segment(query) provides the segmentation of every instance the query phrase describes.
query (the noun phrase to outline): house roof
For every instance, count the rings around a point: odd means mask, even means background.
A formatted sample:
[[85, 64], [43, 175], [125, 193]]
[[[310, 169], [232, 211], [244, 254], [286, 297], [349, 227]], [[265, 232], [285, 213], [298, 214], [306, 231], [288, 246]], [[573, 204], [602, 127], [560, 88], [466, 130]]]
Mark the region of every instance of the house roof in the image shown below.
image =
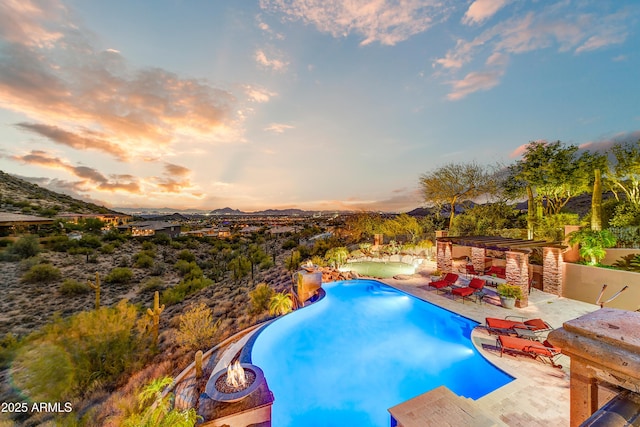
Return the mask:
[[483, 248], [492, 250], [505, 251], [515, 251], [530, 252], [532, 248], [541, 247], [550, 247], [563, 248], [567, 247], [560, 242], [550, 242], [542, 240], [536, 240], [518, 239], [495, 236], [463, 236], [451, 237], [446, 237], [438, 238], [439, 241], [447, 241], [457, 245]]

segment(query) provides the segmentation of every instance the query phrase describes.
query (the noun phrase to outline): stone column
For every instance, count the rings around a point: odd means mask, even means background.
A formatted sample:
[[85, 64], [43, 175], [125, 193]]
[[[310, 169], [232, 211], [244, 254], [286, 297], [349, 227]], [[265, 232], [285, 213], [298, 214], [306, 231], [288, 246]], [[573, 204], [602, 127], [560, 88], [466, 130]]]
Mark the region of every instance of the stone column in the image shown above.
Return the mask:
[[560, 296], [563, 294], [562, 283], [562, 249], [558, 247], [543, 247], [543, 291]]
[[471, 260], [475, 271], [480, 275], [484, 271], [485, 265], [486, 249], [482, 248], [472, 247], [471, 250]]
[[521, 288], [523, 297], [516, 302], [519, 308], [528, 307], [528, 291], [529, 285], [528, 262], [529, 254], [527, 253], [516, 251], [506, 251], [506, 281]]
[[570, 427], [577, 427], [585, 420], [598, 410], [598, 387], [597, 380], [592, 369], [582, 360], [574, 355], [571, 359], [570, 388]]
[[437, 254], [437, 269], [445, 273], [452, 272], [453, 267], [452, 258], [452, 243], [447, 241], [436, 240]]

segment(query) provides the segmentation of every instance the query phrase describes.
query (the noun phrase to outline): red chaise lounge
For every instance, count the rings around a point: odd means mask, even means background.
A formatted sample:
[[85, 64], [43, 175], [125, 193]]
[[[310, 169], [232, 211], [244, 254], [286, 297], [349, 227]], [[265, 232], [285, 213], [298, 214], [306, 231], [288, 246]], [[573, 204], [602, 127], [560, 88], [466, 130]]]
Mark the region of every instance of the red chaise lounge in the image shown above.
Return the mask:
[[[500, 335], [518, 335], [518, 329], [531, 331], [537, 335], [553, 330], [553, 328], [550, 324], [539, 318], [526, 320], [523, 318], [516, 316], [508, 316], [504, 319], [488, 317], [485, 320], [486, 329], [490, 334], [493, 333]], [[521, 320], [510, 320], [510, 318], [517, 318]]]
[[429, 283], [425, 289], [432, 288], [436, 289], [436, 291], [452, 285], [457, 281], [459, 276], [453, 273], [447, 273], [443, 279], [437, 281], [433, 281]]
[[525, 355], [542, 361], [546, 363], [550, 363], [554, 368], [562, 368], [562, 366], [556, 363], [556, 359], [561, 355], [561, 349], [553, 346], [547, 341], [542, 343], [521, 338], [502, 335], [497, 337], [497, 345], [500, 349], [501, 353], [501, 358], [504, 352], [520, 355]]
[[453, 289], [451, 293], [455, 299], [456, 296], [461, 296], [464, 304], [464, 299], [469, 297], [475, 293], [482, 290], [485, 284], [485, 280], [477, 278], [472, 278], [467, 287], [461, 287]]

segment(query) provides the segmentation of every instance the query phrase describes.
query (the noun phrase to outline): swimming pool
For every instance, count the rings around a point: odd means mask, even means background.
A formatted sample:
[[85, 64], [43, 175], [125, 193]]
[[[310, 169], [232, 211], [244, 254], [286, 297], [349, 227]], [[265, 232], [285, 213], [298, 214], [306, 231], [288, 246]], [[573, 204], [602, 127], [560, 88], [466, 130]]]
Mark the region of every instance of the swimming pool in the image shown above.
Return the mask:
[[272, 425], [277, 426], [325, 427], [330, 426], [388, 427], [390, 420], [388, 408], [444, 384], [456, 394], [476, 399], [510, 382], [512, 378], [489, 363], [475, 350], [470, 340], [470, 333], [477, 323], [373, 280], [357, 280], [322, 284], [327, 294], [321, 301], [278, 319], [260, 332], [251, 349], [252, 363], [262, 368], [275, 400], [272, 409]]

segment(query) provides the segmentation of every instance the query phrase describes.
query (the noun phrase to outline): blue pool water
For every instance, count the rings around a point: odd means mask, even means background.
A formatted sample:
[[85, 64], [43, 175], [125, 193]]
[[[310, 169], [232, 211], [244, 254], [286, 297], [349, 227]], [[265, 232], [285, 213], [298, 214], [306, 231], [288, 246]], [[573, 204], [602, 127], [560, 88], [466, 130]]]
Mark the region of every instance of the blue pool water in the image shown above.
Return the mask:
[[276, 320], [259, 334], [251, 350], [252, 363], [262, 368], [275, 400], [272, 409], [273, 426], [327, 427], [332, 426], [387, 427], [391, 424], [388, 408], [444, 384], [456, 394], [476, 399], [510, 382], [512, 378], [489, 363], [476, 351], [470, 341], [470, 334], [475, 322], [403, 293], [376, 281], [358, 280], [322, 284], [327, 294], [321, 301]]

